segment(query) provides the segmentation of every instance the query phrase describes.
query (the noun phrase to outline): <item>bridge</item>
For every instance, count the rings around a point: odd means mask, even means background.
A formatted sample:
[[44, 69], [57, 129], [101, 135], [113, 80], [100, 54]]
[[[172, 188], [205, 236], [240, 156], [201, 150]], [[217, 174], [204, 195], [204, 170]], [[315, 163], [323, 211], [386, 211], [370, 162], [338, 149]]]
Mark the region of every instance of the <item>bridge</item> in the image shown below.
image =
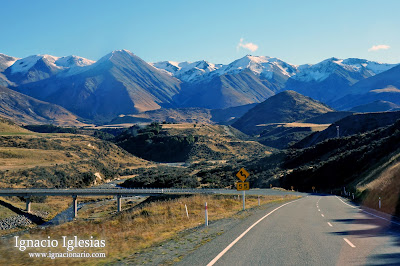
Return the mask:
[[202, 193], [214, 193], [220, 189], [185, 189], [163, 188], [136, 188], [132, 189], [116, 188], [88, 188], [86, 189], [0, 189], [0, 196], [13, 196], [24, 197], [26, 202], [26, 211], [30, 213], [31, 207], [31, 196], [71, 196], [73, 200], [74, 219], [77, 215], [78, 207], [77, 209], [78, 196], [115, 196], [117, 199], [117, 209], [119, 213], [121, 210], [121, 197], [140, 196], [152, 196], [166, 194], [179, 194]]

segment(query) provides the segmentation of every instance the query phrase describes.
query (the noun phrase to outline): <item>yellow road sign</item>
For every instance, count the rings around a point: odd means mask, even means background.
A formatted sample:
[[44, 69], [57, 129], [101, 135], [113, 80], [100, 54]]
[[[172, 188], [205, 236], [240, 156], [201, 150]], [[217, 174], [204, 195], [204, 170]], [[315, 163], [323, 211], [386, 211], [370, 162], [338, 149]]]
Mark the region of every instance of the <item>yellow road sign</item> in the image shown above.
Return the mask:
[[249, 182], [237, 182], [237, 189], [238, 191], [249, 190]]
[[249, 176], [250, 174], [243, 168], [242, 167], [236, 175], [240, 180], [244, 182]]

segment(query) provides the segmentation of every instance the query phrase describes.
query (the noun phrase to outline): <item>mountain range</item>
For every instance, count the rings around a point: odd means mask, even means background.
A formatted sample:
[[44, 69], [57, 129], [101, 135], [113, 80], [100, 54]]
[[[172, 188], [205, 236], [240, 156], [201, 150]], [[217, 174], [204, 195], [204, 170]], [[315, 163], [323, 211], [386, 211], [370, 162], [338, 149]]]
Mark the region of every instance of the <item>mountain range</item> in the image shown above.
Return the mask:
[[56, 57], [49, 55], [34, 55], [22, 59], [0, 54], [0, 85], [42, 101], [61, 106], [81, 118], [98, 123], [105, 123], [121, 115], [137, 114], [162, 108], [194, 108], [221, 109], [259, 103], [280, 92], [287, 90], [295, 91], [332, 106], [338, 110], [348, 110], [359, 105], [364, 105], [379, 100], [387, 101], [394, 105], [400, 105], [400, 66], [353, 58], [345, 59], [330, 58], [316, 64], [294, 65], [272, 57], [247, 55], [227, 65], [211, 63], [203, 60], [195, 62], [179, 62], [165, 61], [154, 63], [148, 63], [127, 50], [117, 50], [106, 55], [96, 62], [77, 56]]

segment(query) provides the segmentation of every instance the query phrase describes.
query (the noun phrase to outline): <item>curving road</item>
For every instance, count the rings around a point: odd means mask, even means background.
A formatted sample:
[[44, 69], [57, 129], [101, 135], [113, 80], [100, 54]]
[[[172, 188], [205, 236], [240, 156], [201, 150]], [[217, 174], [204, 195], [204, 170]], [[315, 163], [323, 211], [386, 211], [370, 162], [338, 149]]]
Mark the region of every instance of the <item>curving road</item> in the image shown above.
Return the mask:
[[343, 199], [335, 196], [308, 196], [301, 199], [284, 204], [274, 206], [258, 215], [250, 217], [233, 229], [201, 247], [181, 261], [179, 265], [335, 265], [400, 265], [400, 223], [392, 222], [388, 217], [362, 210]]

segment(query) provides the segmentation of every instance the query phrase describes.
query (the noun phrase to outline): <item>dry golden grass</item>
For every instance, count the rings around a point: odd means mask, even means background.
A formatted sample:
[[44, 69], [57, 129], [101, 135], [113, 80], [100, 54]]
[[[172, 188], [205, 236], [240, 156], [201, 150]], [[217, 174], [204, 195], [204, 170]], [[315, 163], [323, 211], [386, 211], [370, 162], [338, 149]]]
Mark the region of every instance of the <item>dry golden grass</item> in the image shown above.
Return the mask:
[[329, 124], [319, 124], [307, 123], [297, 122], [294, 122], [290, 123], [278, 123], [260, 124], [256, 126], [261, 127], [263, 127], [273, 125], [289, 128], [310, 128], [313, 132], [318, 131], [322, 131], [329, 127], [331, 125]]
[[12, 123], [12, 122], [0, 118], [0, 135], [4, 135], [21, 134], [27, 134], [34, 133], [17, 125]]
[[[400, 190], [400, 163], [397, 163], [388, 168], [376, 179], [363, 187], [362, 186], [362, 190], [366, 189], [370, 190], [366, 196], [363, 200], [362, 204], [368, 207], [376, 209], [389, 214], [395, 214], [396, 210], [400, 204], [399, 200]], [[381, 208], [380, 210], [378, 204], [379, 200], [379, 197], [381, 197]]]
[[[179, 124], [162, 124], [162, 128], [165, 129], [184, 129], [193, 128], [194, 126], [194, 124], [192, 123], [181, 123]], [[201, 125], [198, 126], [201, 127]]]
[[[29, 258], [28, 252], [49, 252], [48, 248], [36, 249], [32, 248], [23, 252], [14, 247], [15, 239], [4, 240], [0, 247], [0, 265], [39, 265], [56, 263], [62, 265], [100, 264], [125, 258], [139, 251], [173, 237], [177, 232], [204, 224], [204, 203], [208, 202], [209, 218], [210, 222], [223, 218], [229, 217], [238, 213], [242, 207], [242, 201], [234, 198], [234, 196], [214, 196], [196, 195], [189, 197], [165, 201], [148, 203], [140, 208], [134, 208], [113, 216], [107, 219], [89, 221], [81, 219], [55, 227], [32, 230], [20, 237], [24, 239], [47, 239], [48, 236], [61, 242], [63, 236], [72, 237], [76, 236], [80, 239], [88, 239], [92, 236], [96, 239], [106, 240], [106, 248], [77, 248], [72, 252], [104, 252], [108, 255], [106, 259], [77, 258], [67, 259], [58, 258], [54, 260], [46, 259], [33, 259]], [[260, 196], [261, 204], [293, 199], [295, 196]], [[247, 209], [258, 205], [257, 197], [247, 196], [246, 201]], [[64, 247], [52, 248], [51, 252], [66, 252]], [[188, 208], [189, 218], [187, 218], [185, 210], [185, 203]]]
[[63, 151], [47, 150], [33, 149], [29, 149], [9, 147], [0, 147], [0, 170], [21, 169], [39, 166], [47, 166], [57, 164], [63, 164], [68, 163], [74, 160], [74, 159], [67, 156], [67, 152]]

